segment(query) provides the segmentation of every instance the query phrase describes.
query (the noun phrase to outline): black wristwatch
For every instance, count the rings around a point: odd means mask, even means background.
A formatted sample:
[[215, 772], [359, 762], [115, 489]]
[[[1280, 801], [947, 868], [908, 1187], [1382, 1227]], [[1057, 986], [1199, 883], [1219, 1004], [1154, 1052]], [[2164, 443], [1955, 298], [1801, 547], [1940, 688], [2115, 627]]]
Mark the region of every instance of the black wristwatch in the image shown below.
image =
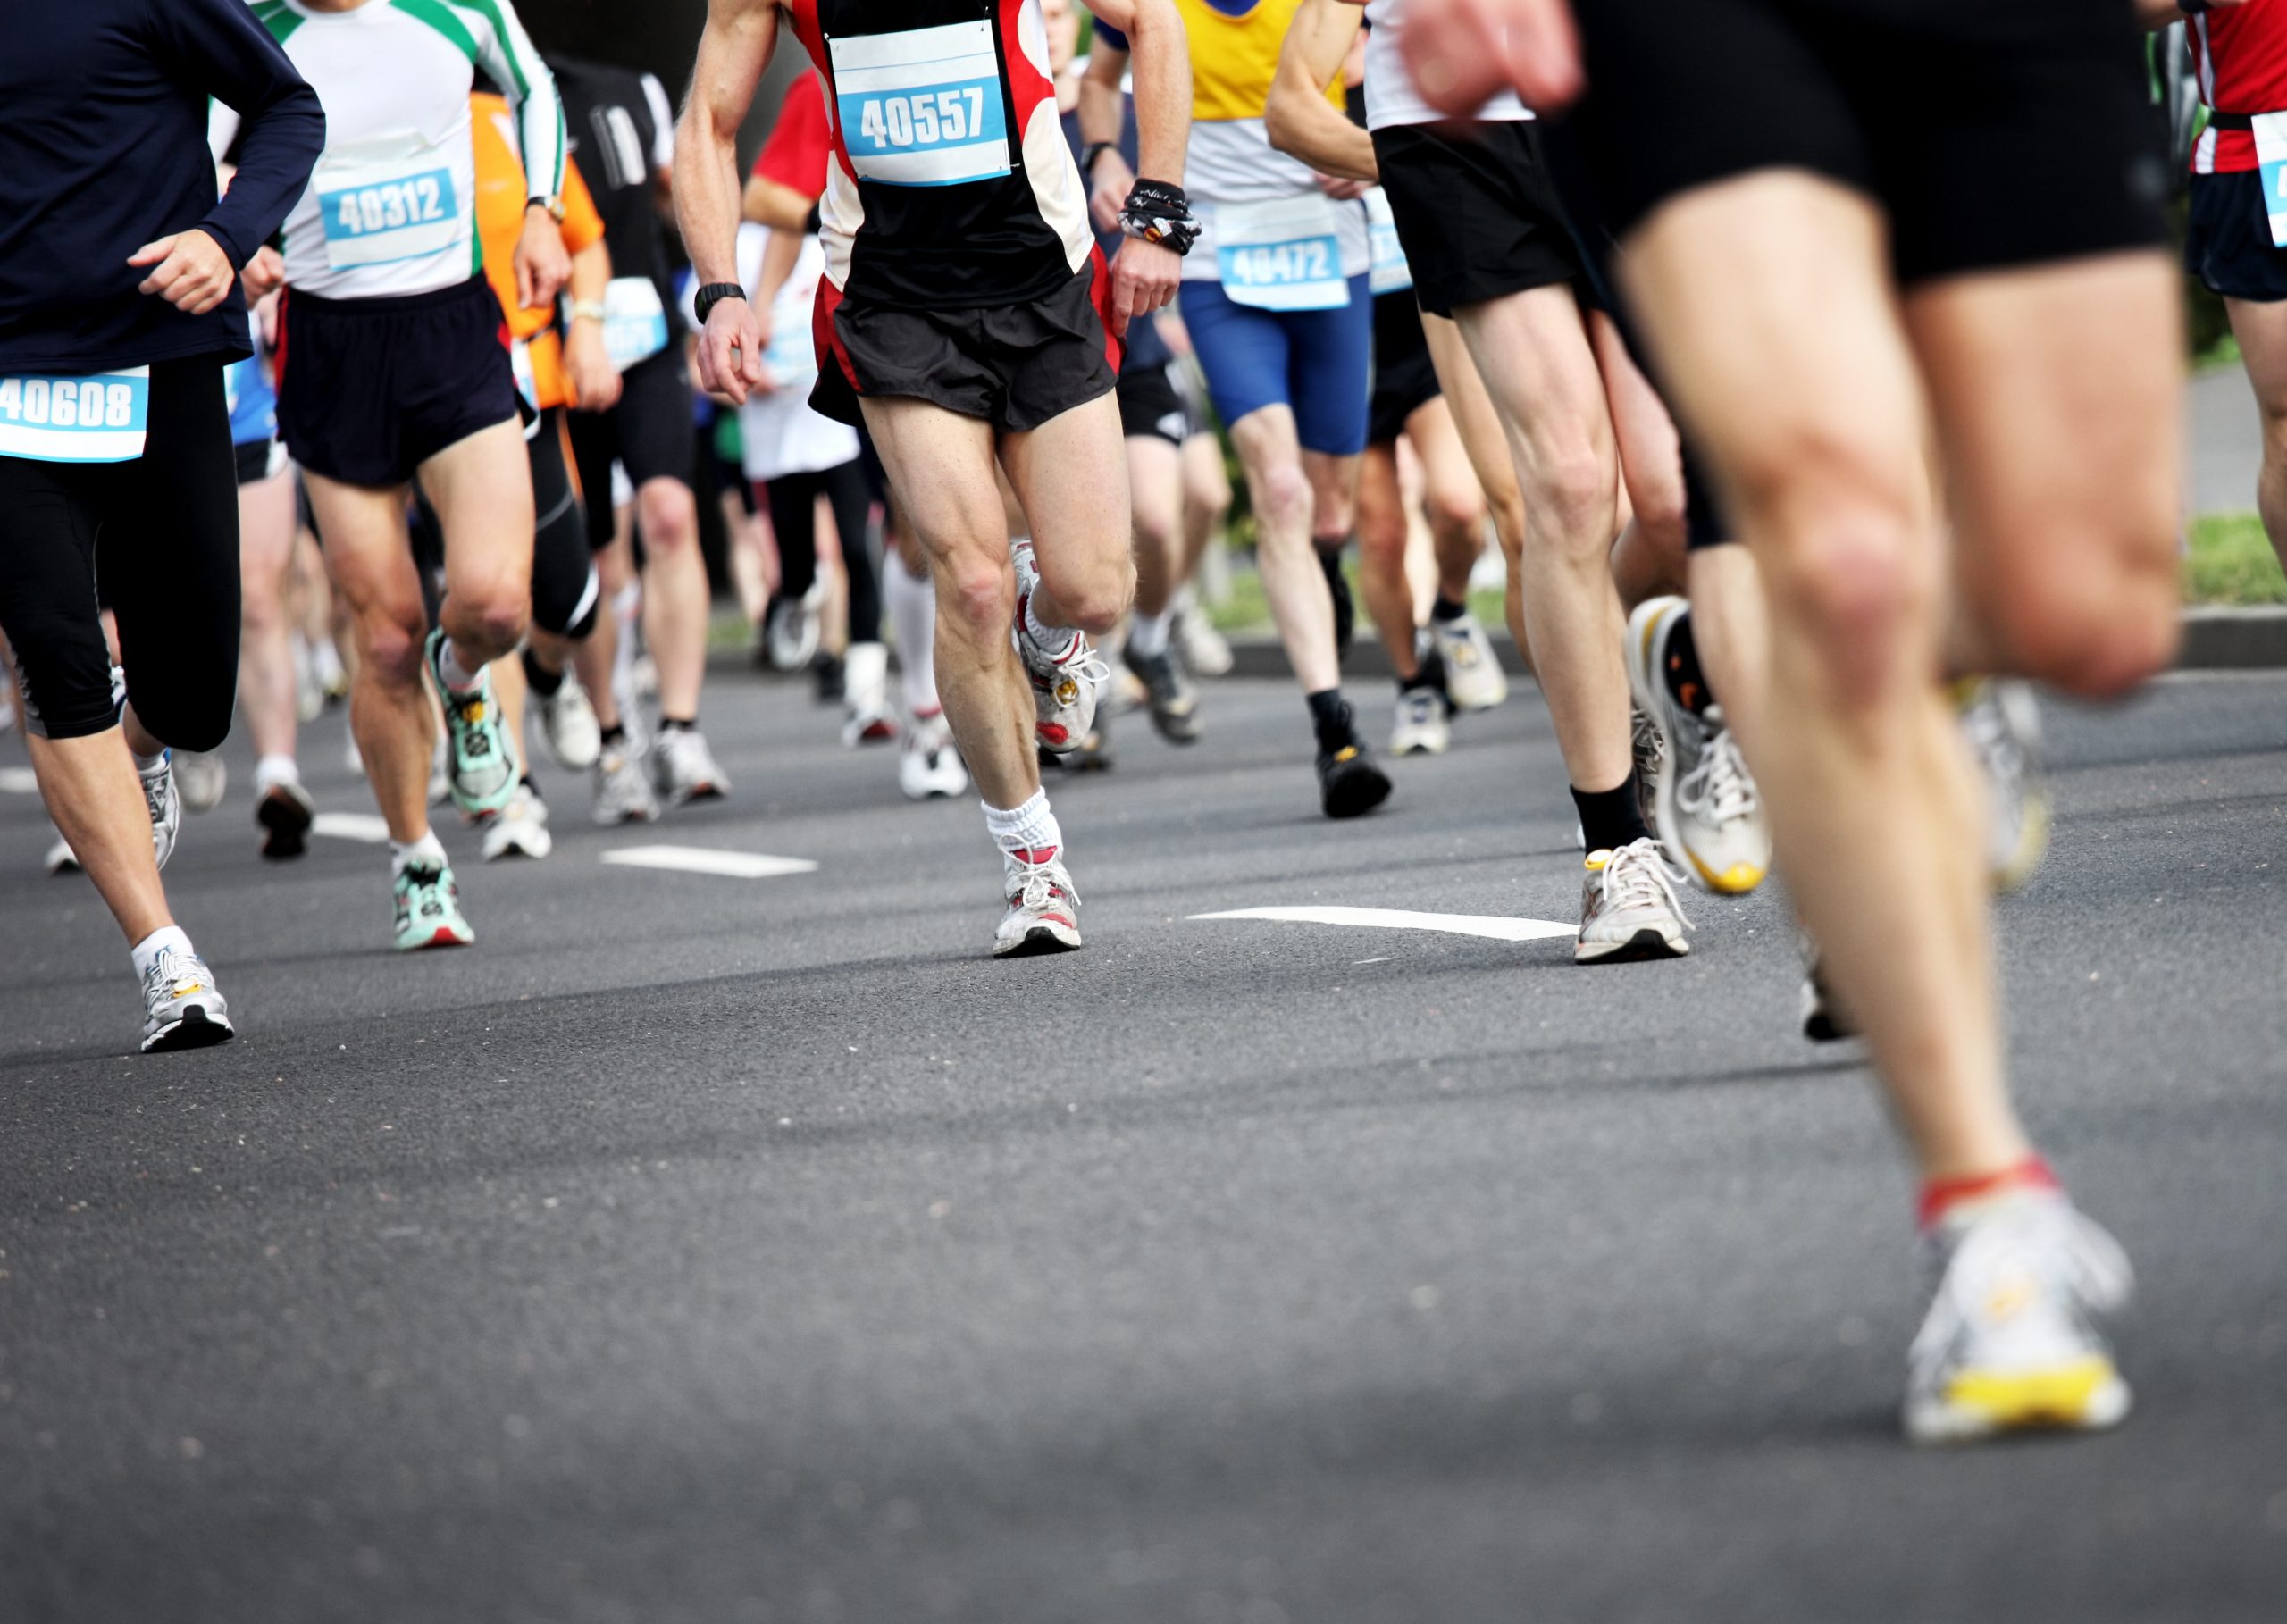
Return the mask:
[[1085, 148], [1081, 157], [1080, 169], [1084, 180], [1092, 183], [1093, 165], [1100, 156], [1109, 151], [1119, 151], [1119, 144], [1115, 141], [1099, 141], [1090, 144]]
[[714, 308], [724, 300], [731, 298], [746, 299], [748, 296], [743, 285], [734, 282], [705, 284], [698, 289], [694, 300], [694, 310], [700, 324], [705, 326]]

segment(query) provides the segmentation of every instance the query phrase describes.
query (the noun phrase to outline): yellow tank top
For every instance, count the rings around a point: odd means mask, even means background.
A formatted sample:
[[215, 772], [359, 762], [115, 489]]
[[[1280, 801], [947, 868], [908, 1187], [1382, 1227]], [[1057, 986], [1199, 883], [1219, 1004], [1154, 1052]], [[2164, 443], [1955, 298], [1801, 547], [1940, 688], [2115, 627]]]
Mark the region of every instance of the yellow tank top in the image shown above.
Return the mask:
[[[1242, 14], [1234, 15], [1204, 0], [1175, 0], [1188, 35], [1194, 84], [1194, 121], [1219, 121], [1263, 118], [1282, 45], [1303, 0], [1258, 0]], [[1329, 99], [1340, 106], [1339, 73], [1328, 88]]]

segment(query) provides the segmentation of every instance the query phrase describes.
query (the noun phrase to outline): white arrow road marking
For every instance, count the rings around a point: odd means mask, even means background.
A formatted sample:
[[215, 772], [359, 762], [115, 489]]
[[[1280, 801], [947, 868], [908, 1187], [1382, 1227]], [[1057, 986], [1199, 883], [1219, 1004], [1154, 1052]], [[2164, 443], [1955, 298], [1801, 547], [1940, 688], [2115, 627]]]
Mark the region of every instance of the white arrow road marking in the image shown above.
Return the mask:
[[31, 768], [20, 766], [0, 767], [0, 792], [28, 794], [37, 793], [38, 786], [35, 774]]
[[818, 865], [811, 860], [709, 849], [676, 846], [641, 846], [618, 849], [603, 853], [603, 862], [648, 868], [666, 869], [735, 878], [758, 879], [816, 872]]
[[1428, 931], [1513, 942], [1572, 937], [1579, 932], [1576, 925], [1518, 917], [1459, 915], [1338, 906], [1261, 907], [1190, 917], [1195, 919], [1246, 919]]
[[335, 812], [319, 812], [313, 820], [312, 832], [319, 835], [368, 843], [381, 843], [389, 839], [388, 825], [379, 815]]

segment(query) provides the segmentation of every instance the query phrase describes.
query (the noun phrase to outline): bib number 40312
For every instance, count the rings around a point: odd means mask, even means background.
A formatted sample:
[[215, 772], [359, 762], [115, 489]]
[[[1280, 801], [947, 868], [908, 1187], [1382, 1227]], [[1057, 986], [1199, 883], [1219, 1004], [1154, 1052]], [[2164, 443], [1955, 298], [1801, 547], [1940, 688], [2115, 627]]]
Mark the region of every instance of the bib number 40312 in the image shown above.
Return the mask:
[[910, 148], [965, 142], [985, 127], [984, 98], [987, 87], [973, 85], [930, 92], [866, 97], [860, 105], [860, 138], [875, 148]]
[[128, 430], [135, 425], [137, 398], [134, 387], [128, 382], [86, 380], [12, 379], [0, 379], [0, 422], [36, 428], [96, 430], [105, 429]]
[[331, 236], [352, 238], [447, 221], [446, 178], [431, 174], [403, 181], [367, 186], [335, 194], [326, 198]]

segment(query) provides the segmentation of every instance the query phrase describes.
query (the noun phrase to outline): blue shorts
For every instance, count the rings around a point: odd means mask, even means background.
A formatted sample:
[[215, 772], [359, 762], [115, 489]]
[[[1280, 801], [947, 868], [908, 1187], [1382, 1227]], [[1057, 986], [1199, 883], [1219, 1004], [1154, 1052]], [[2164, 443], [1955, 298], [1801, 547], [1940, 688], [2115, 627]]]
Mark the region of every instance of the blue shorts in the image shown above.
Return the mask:
[[1356, 456], [1367, 445], [1372, 377], [1373, 304], [1367, 274], [1349, 278], [1350, 303], [1342, 308], [1273, 312], [1233, 302], [1216, 280], [1186, 280], [1182, 286], [1178, 308], [1206, 378], [1212, 405], [1226, 427], [1265, 406], [1287, 405], [1294, 412], [1300, 444], [1305, 449], [1333, 456]]

